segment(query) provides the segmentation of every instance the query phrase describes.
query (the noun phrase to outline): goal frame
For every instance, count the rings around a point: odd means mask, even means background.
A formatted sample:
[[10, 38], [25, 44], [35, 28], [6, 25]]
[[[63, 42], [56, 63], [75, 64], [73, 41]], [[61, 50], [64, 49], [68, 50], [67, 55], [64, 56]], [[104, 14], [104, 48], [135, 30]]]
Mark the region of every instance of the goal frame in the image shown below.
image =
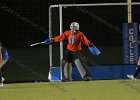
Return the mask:
[[[52, 38], [52, 9], [55, 8], [59, 8], [59, 16], [60, 24], [59, 22], [60, 26], [59, 28], [60, 30], [60, 36], [63, 32], [63, 19], [62, 15], [63, 13], [62, 8], [65, 7], [77, 7], [92, 6], [128, 6], [128, 2], [123, 2], [119, 3], [99, 3], [85, 4], [65, 4], [51, 5], [49, 8], [49, 38]], [[61, 74], [62, 70], [62, 66], [63, 52], [63, 42], [60, 42], [60, 79], [62, 79], [62, 72]], [[49, 52], [50, 66], [50, 70], [49, 75], [48, 77], [51, 82], [51, 70], [53, 66], [52, 58], [53, 60], [52, 55], [52, 45], [50, 45], [49, 48]], [[132, 2], [131, 5], [140, 5], [140, 2]]]

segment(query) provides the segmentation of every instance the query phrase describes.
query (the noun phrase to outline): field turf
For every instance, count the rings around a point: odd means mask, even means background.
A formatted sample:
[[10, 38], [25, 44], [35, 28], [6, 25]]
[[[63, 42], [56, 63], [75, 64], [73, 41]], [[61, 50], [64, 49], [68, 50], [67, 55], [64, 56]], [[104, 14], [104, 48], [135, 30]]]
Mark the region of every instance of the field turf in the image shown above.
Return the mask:
[[5, 86], [4, 87], [0, 87], [0, 100], [139, 100], [140, 98], [140, 80], [133, 81], [131, 80], [100, 80], [96, 81], [91, 81], [87, 82], [83, 81], [67, 82], [50, 82], [32, 83], [17, 83], [5, 84]]

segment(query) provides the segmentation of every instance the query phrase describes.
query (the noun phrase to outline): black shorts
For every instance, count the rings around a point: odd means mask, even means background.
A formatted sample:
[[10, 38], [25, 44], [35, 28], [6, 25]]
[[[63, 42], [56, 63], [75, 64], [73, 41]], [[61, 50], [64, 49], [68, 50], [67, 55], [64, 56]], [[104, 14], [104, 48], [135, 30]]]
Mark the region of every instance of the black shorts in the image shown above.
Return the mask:
[[64, 59], [68, 62], [70, 63], [74, 61], [73, 60], [77, 59], [75, 58], [80, 58], [82, 56], [81, 51], [77, 51], [75, 52], [68, 50], [66, 50]]

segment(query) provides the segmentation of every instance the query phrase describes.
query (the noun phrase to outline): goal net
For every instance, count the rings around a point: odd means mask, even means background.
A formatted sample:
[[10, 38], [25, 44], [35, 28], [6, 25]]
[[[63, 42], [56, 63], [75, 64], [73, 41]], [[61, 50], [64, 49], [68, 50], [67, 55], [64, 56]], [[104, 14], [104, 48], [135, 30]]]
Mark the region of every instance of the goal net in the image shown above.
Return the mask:
[[[58, 5], [54, 5], [50, 7], [50, 37], [53, 37], [58, 35], [64, 32], [65, 31], [70, 29], [70, 23], [73, 22], [78, 22], [80, 26], [80, 29], [89, 40], [94, 43], [94, 45], [100, 49], [101, 53], [101, 55], [97, 56], [92, 56], [86, 46], [83, 45], [83, 54], [88, 60], [87, 62], [89, 66], [100, 65], [114, 65], [123, 64], [123, 49], [122, 28], [122, 24], [127, 22], [128, 15], [127, 10], [127, 3], [101, 3], [99, 4], [74, 4]], [[68, 41], [64, 41], [64, 42], [60, 44], [58, 43], [52, 46], [50, 46], [50, 55], [51, 55], [50, 59], [51, 63], [50, 66], [52, 67], [56, 67], [61, 66], [61, 61], [63, 57], [64, 55], [65, 57], [65, 49], [67, 42]], [[133, 22], [140, 23], [139, 17], [138, 15], [140, 7], [138, 3], [132, 3], [132, 18]]]

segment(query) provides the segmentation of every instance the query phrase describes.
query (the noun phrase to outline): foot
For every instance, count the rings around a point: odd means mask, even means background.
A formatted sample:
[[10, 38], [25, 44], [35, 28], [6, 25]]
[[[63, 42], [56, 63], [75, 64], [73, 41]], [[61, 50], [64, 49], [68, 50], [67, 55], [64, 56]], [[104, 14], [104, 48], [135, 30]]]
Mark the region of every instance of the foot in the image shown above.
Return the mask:
[[66, 78], [62, 78], [61, 81], [64, 82], [68, 82], [71, 81]]
[[93, 79], [89, 76], [84, 76], [83, 80], [86, 81], [91, 81]]
[[2, 83], [0, 83], [0, 87], [4, 86], [4, 84]]
[[127, 77], [131, 79], [132, 80], [136, 80], [136, 78], [132, 75], [127, 74]]

